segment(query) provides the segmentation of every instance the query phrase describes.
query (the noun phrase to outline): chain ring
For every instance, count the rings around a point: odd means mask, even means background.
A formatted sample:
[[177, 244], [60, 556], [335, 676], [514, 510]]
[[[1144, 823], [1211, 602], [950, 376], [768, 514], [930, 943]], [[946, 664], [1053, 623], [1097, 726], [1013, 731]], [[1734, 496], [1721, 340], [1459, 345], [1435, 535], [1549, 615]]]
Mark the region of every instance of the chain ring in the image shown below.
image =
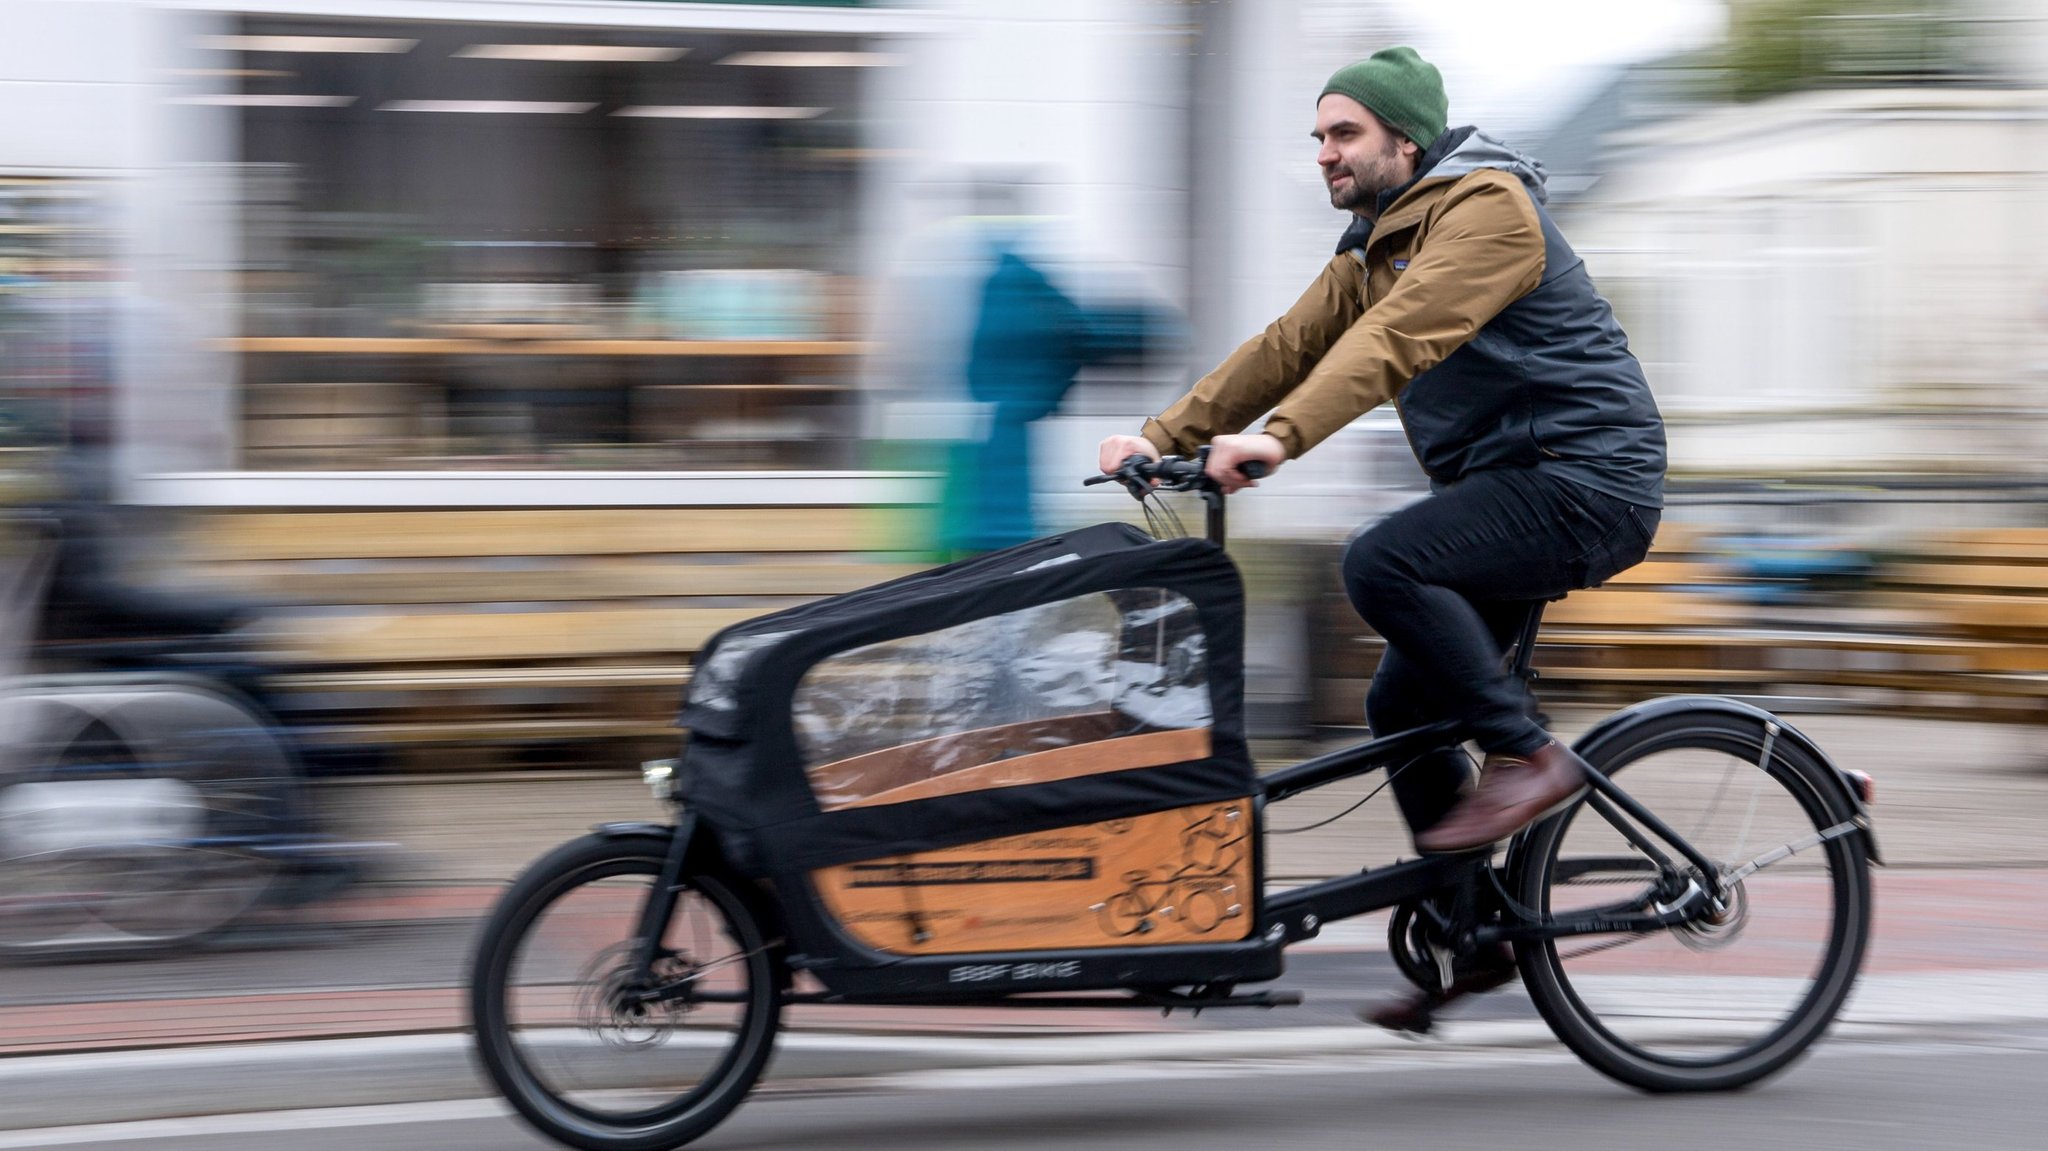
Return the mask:
[[1429, 948], [1426, 922], [1419, 914], [1418, 905], [1412, 901], [1404, 901], [1397, 906], [1389, 921], [1388, 932], [1389, 952], [1401, 974], [1413, 985], [1426, 992], [1441, 993], [1441, 984], [1437, 960]]

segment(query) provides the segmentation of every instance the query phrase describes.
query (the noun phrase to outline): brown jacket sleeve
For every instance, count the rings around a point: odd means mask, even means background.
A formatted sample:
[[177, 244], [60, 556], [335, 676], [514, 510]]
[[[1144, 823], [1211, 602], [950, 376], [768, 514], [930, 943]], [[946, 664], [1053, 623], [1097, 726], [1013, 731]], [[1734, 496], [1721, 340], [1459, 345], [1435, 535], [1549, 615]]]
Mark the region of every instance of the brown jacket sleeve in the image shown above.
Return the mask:
[[1292, 459], [1301, 455], [1373, 407], [1396, 397], [1411, 379], [1442, 361], [1502, 310], [1538, 285], [1544, 266], [1545, 246], [1540, 223], [1526, 193], [1512, 174], [1489, 172], [1461, 181], [1435, 210], [1437, 217], [1392, 289], [1346, 330], [1297, 387], [1287, 390], [1264, 430], [1282, 441]]
[[1215, 436], [1238, 432], [1295, 388], [1346, 330], [1364, 313], [1362, 268], [1349, 253], [1337, 255], [1287, 312], [1245, 343], [1166, 411], [1146, 422], [1141, 434], [1164, 454], [1189, 454]]

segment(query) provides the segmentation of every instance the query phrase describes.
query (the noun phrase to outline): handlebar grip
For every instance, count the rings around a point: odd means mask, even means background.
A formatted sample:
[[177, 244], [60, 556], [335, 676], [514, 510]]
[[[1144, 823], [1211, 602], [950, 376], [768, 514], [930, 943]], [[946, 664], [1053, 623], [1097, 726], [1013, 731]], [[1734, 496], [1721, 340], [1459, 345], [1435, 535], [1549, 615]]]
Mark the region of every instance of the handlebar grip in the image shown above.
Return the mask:
[[1254, 460], [1249, 460], [1240, 464], [1237, 469], [1241, 475], [1250, 480], [1261, 480], [1271, 473], [1269, 466], [1262, 461]]

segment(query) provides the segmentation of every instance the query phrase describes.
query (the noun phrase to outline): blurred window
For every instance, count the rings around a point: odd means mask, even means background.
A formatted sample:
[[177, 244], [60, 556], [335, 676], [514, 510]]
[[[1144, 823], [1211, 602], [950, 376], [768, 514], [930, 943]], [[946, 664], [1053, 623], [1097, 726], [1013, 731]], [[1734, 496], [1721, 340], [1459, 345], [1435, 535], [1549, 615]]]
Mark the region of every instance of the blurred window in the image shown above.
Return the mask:
[[110, 206], [106, 185], [97, 181], [0, 175], [0, 449], [16, 457], [0, 469], [8, 487], [31, 482], [34, 469], [16, 453], [76, 443], [103, 443], [109, 418], [114, 305], [122, 290], [108, 230]]
[[1875, 360], [1866, 321], [1874, 263], [1867, 214], [1853, 201], [1788, 198], [1729, 206], [1680, 203], [1668, 208], [1674, 255], [1657, 274], [1615, 290], [1616, 309], [1651, 374], [1661, 402], [1674, 411], [1726, 412], [1736, 410], [1829, 408], [1869, 401]]
[[854, 315], [868, 74], [894, 61], [876, 37], [245, 18], [212, 48], [228, 68], [188, 102], [214, 102], [239, 120], [240, 145], [242, 465], [250, 469], [642, 468], [662, 470], [847, 467], [861, 323]]

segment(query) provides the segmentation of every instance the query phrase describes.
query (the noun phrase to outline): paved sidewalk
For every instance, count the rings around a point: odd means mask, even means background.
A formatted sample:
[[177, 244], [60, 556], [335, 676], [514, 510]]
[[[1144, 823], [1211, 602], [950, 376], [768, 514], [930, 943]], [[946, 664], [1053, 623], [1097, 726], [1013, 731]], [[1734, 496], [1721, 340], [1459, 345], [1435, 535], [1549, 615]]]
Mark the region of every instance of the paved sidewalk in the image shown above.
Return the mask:
[[[293, 979], [294, 966], [318, 959], [316, 946], [280, 952], [264, 981], [150, 994], [160, 983], [152, 962], [105, 965], [92, 980], [71, 971], [24, 972], [0, 992], [0, 1055], [446, 1031], [465, 1023], [457, 982], [468, 935], [505, 880], [533, 856], [601, 821], [660, 818], [635, 777], [620, 775], [352, 782], [322, 789], [343, 834], [399, 842], [384, 879], [300, 914], [340, 936], [407, 925], [440, 925], [446, 957], [393, 975], [374, 965], [317, 983]], [[1877, 776], [1876, 827], [1893, 868], [1878, 872], [1876, 933], [1866, 971], [1872, 976], [1944, 977], [1953, 982], [1987, 974], [2048, 972], [2048, 759], [2036, 729], [1849, 717], [1814, 717], [1798, 722], [1841, 762]], [[1133, 1011], [974, 1011], [820, 1008], [797, 1012], [796, 1025], [824, 1031], [1003, 1033], [1018, 1031], [1171, 1031], [1206, 1027], [1208, 1022]], [[1271, 839], [1271, 869], [1278, 883], [1299, 882], [1348, 872], [1404, 854], [1406, 840], [1384, 795], [1359, 813], [1314, 831]], [[1271, 827], [1302, 826], [1336, 814], [1362, 793], [1369, 782], [1318, 791], [1274, 810]], [[1309, 947], [1366, 954], [1385, 950], [1383, 915], [1335, 925]], [[1618, 949], [1614, 971], [1654, 975], [1647, 952]], [[1578, 731], [1591, 717], [1574, 715], [1564, 728]], [[1284, 1010], [1259, 1020], [1286, 1026]]]
[[[405, 1034], [453, 1030], [467, 1025], [463, 997], [454, 969], [428, 986], [374, 986], [379, 973], [366, 969], [361, 986], [221, 995], [129, 996], [0, 1006], [0, 1055]], [[1908, 978], [1915, 986], [1937, 976], [1959, 984], [2016, 973], [2036, 977], [2048, 989], [2048, 869], [1879, 871], [1876, 926], [1864, 969], [1866, 980]], [[791, 1012], [792, 1027], [823, 1032], [985, 1034], [1148, 1032], [1205, 1029], [1215, 1018], [1120, 1009], [1044, 1010], [812, 1006]], [[329, 909], [335, 916], [389, 924], [424, 915], [471, 920], [486, 909], [495, 887], [398, 888], [363, 891]], [[1619, 947], [1596, 960], [1601, 976], [1656, 977], [1674, 969], [1692, 972], [1699, 957], [1671, 946]], [[1335, 925], [1321, 937], [1293, 949], [1358, 954], [1384, 951], [1384, 914]], [[1785, 925], [1760, 922], [1751, 926], [1741, 965], [1711, 967], [1720, 979], [1798, 974], [1772, 967], [1771, 932]], [[1303, 1022], [1284, 1010], [1260, 1015], [1259, 1025], [1287, 1027]], [[134, 965], [137, 988], [148, 985], [147, 965]], [[1803, 963], [1811, 952], [1788, 946], [1785, 951]], [[2048, 1001], [2037, 1012], [2048, 1018]]]
[[[368, 965], [349, 984], [252, 992], [149, 995], [146, 964], [115, 995], [0, 1002], [0, 1056], [442, 1032], [468, 1026], [459, 978], [467, 944], [438, 965], [436, 980], [388, 986], [376, 965]], [[1876, 876], [1876, 923], [1863, 977], [1870, 986], [1919, 987], [1929, 1010], [1949, 988], [2024, 976], [2036, 1005], [2013, 1004], [2015, 1016], [2048, 1016], [2048, 868], [1939, 868], [1939, 870], [1880, 870]], [[790, 1013], [793, 1029], [863, 1034], [1098, 1034], [1208, 1029], [1218, 1016], [1160, 1015], [1136, 1010], [1045, 1010], [1031, 1013], [1006, 1008], [801, 1008]], [[459, 924], [466, 939], [497, 887], [372, 887], [319, 910], [334, 919], [385, 927], [431, 919]], [[1670, 972], [1697, 973], [1701, 957], [1666, 940], [1622, 947], [1589, 960], [1601, 976], [1654, 979]], [[1719, 964], [1707, 968], [1720, 979], [1795, 975], [1777, 963], [1779, 936], [1792, 936], [1805, 920], [1752, 922], [1737, 965]], [[1384, 913], [1337, 925], [1289, 953], [1332, 952], [1355, 957], [1384, 951]], [[1324, 1018], [1284, 1010], [1257, 1017], [1257, 1026], [1302, 1026]], [[1788, 937], [1782, 950], [1793, 964], [1810, 962], [1810, 952]]]

